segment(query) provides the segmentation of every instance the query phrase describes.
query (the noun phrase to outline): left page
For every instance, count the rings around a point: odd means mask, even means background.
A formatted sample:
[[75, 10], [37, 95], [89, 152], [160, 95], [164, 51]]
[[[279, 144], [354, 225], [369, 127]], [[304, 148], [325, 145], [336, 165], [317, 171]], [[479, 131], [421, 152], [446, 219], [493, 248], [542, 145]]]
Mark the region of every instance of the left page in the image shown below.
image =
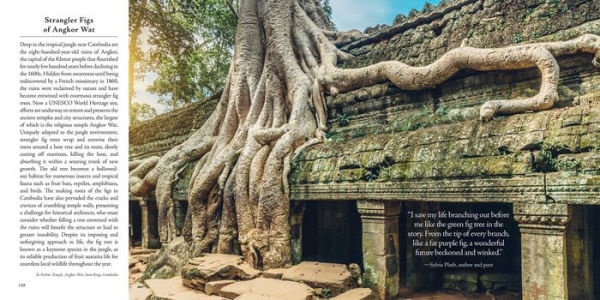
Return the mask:
[[87, 299], [123, 299], [127, 297], [127, 233], [127, 85], [128, 29], [127, 1], [19, 1], [2, 12], [3, 47], [2, 52], [4, 104], [2, 112], [3, 136], [8, 145], [2, 158], [4, 169], [3, 176], [5, 207], [1, 213], [5, 237], [3, 248], [7, 278], [2, 280], [4, 286], [20, 299], [81, 299], [82, 295]]

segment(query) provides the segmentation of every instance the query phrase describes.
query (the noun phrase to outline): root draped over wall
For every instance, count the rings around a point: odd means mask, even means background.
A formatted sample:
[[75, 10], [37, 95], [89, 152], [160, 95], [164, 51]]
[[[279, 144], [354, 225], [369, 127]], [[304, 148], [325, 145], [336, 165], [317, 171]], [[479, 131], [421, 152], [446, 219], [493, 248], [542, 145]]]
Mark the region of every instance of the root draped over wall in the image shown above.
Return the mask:
[[485, 122], [497, 114], [507, 114], [550, 109], [558, 97], [559, 68], [554, 56], [586, 52], [595, 54], [594, 63], [600, 63], [600, 38], [594, 35], [584, 35], [573, 40], [562, 42], [517, 45], [504, 48], [482, 49], [463, 46], [450, 51], [428, 66], [413, 67], [394, 60], [356, 69], [340, 69], [337, 62], [351, 57], [334, 46], [357, 38], [357, 32], [332, 32], [318, 0], [241, 0], [238, 13], [238, 26], [233, 60], [220, 102], [208, 120], [187, 140], [161, 156], [133, 162], [130, 166], [130, 192], [138, 197], [155, 193], [159, 214], [158, 224], [161, 242], [167, 244], [177, 237], [171, 196], [172, 188], [182, 170], [196, 160], [188, 193], [188, 210], [183, 228], [183, 235], [189, 246], [185, 248], [192, 257], [204, 252], [241, 253], [248, 262], [259, 268], [283, 267], [291, 264], [289, 216], [290, 211], [288, 180], [292, 158], [307, 147], [324, 141], [327, 114], [324, 94], [336, 94], [387, 81], [402, 89], [417, 90], [440, 84], [462, 69], [471, 69], [483, 71], [521, 69], [535, 67], [539, 69], [542, 79], [539, 94], [530, 98], [487, 101], [480, 109], [480, 118]]

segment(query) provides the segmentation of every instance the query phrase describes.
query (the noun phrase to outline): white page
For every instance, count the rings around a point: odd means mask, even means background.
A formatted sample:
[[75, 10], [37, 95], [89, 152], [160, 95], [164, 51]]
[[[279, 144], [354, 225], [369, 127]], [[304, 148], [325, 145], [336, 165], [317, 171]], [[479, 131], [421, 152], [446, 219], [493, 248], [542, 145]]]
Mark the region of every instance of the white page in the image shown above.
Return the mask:
[[[49, 1], [37, 0], [35, 1], [17, 1], [6, 3], [2, 13], [1, 21], [3, 41], [1, 51], [3, 106], [1, 110], [2, 134], [4, 145], [1, 158], [3, 172], [1, 172], [4, 206], [1, 212], [3, 238], [1, 250], [4, 263], [1, 282], [4, 298], [27, 299], [127, 299], [127, 160], [128, 118], [127, 95], [128, 15], [128, 2], [116, 0], [102, 1]], [[65, 274], [65, 267], [19, 267], [19, 231], [19, 195], [20, 135], [19, 126], [20, 106], [19, 99], [20, 75], [19, 61], [20, 41], [62, 41], [66, 42], [89, 41], [96, 41], [100, 39], [118, 42], [118, 84], [113, 84], [119, 88], [114, 98], [118, 97], [118, 177], [118, 224], [119, 228], [118, 245], [117, 259], [111, 259], [111, 267], [96, 269], [84, 267], [71, 267], [74, 274], [97, 273], [116, 274], [119, 276], [91, 276], [55, 277], [56, 272]], [[94, 32], [88, 33], [77, 32], [58, 37], [61, 33], [44, 33], [44, 28], [53, 25], [64, 27], [60, 24], [45, 24], [45, 17], [54, 18], [70, 17], [75, 18], [85, 17], [94, 20], [89, 26], [94, 28]], [[87, 34], [87, 38], [73, 37]], [[42, 272], [47, 276], [35, 276]], [[72, 27], [80, 27], [79, 22]]]

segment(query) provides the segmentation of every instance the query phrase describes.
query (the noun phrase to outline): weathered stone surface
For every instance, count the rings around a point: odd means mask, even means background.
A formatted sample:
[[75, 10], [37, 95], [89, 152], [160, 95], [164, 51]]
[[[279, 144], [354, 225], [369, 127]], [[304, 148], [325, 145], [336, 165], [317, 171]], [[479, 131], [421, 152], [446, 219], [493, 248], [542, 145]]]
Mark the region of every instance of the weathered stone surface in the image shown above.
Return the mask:
[[144, 255], [149, 255], [154, 253], [158, 251], [155, 249], [137, 248], [130, 248], [129, 253], [131, 256]]
[[172, 296], [183, 293], [188, 292], [200, 293], [189, 288], [183, 285], [181, 277], [177, 276], [170, 279], [150, 279], [145, 281], [146, 284], [152, 292], [153, 295], [158, 298], [171, 299]]
[[142, 273], [133, 273], [129, 275], [129, 284], [133, 284], [139, 280], [143, 275]]
[[565, 232], [567, 224], [571, 216], [571, 206], [564, 204], [550, 204], [520, 203], [513, 206], [515, 220], [519, 223], [521, 234], [521, 259], [523, 283], [523, 299], [568, 299], [567, 281], [568, 277], [567, 268], [567, 240]]
[[451, 272], [443, 274], [443, 288], [446, 289], [456, 290], [466, 292], [474, 292], [478, 290], [478, 274], [475, 272]]
[[381, 299], [392, 299], [398, 296], [399, 292], [400, 274], [400, 264], [399, 259], [400, 255], [405, 255], [400, 251], [399, 242], [399, 217], [401, 209], [400, 202], [392, 201], [367, 201], [363, 200], [357, 202], [357, 207], [361, 218], [362, 226], [362, 248], [364, 268], [363, 286], [374, 289]]
[[482, 274], [479, 279], [483, 288], [489, 290], [500, 290], [521, 291], [521, 277], [515, 274], [495, 273], [491, 273], [489, 274]]
[[305, 300], [313, 298], [313, 289], [309, 286], [303, 283], [284, 280], [280, 280], [265, 278], [257, 278], [246, 281], [239, 281], [224, 287], [220, 290], [219, 295], [226, 298], [235, 299], [240, 296], [246, 294], [250, 294], [247, 299], [259, 299], [251, 297], [265, 297], [260, 299], [275, 299], [298, 300]]
[[206, 282], [222, 280], [245, 280], [254, 278], [259, 276], [261, 272], [253, 268], [242, 260], [242, 256], [223, 254], [205, 254], [204, 256], [189, 259], [187, 265], [182, 268], [182, 272], [183, 284], [188, 287], [204, 291]]
[[220, 280], [218, 281], [214, 281], [208, 282], [205, 284], [204, 291], [209, 295], [216, 294], [224, 287], [237, 281], [233, 280]]
[[284, 268], [274, 268], [276, 269], [271, 269], [263, 271], [262, 275], [264, 278], [281, 279], [282, 277], [284, 272], [288, 270]]
[[[291, 199], [304, 200], [319, 196], [319, 190], [311, 194], [312, 188], [339, 183], [375, 185], [382, 183], [426, 182], [442, 187], [455, 185], [455, 180], [507, 178], [574, 171], [579, 176], [599, 174], [598, 154], [600, 135], [600, 72], [590, 64], [590, 56], [583, 55], [571, 57], [557, 57], [561, 66], [559, 100], [552, 110], [499, 117], [485, 124], [477, 120], [479, 106], [485, 101], [493, 99], [516, 98], [534, 95], [539, 87], [539, 75], [537, 70], [465, 73], [456, 76], [433, 89], [418, 91], [402, 91], [385, 82], [328, 98], [328, 142], [307, 149], [294, 160], [290, 177]], [[368, 37], [344, 47], [357, 57], [344, 66], [362, 66], [385, 60], [399, 60], [412, 65], [428, 64], [459, 45], [466, 38], [470, 47], [501, 47], [523, 42], [567, 40], [585, 33], [600, 34], [600, 5], [595, 0], [582, 0], [573, 5], [550, 1], [514, 1], [508, 6], [499, 0], [464, 0], [416, 14], [411, 18], [398, 18], [398, 22], [389, 28], [380, 26]], [[133, 156], [139, 157], [162, 152], [185, 139], [203, 120], [215, 101], [190, 106], [133, 127], [131, 131]], [[184, 199], [192, 168], [187, 168], [174, 186], [174, 199]], [[552, 155], [546, 158], [559, 160], [548, 172], [538, 169], [541, 147], [550, 147]], [[481, 198], [481, 194], [454, 200], [465, 201]], [[474, 188], [486, 188], [485, 182], [475, 182]], [[591, 195], [585, 199], [598, 199], [598, 192], [590, 191]], [[427, 194], [427, 189], [412, 193]], [[456, 195], [460, 190], [445, 193]]]
[[352, 289], [341, 294], [335, 297], [331, 298], [331, 300], [374, 300], [378, 299], [377, 295], [370, 289], [366, 288], [355, 288], [357, 289]]
[[133, 267], [140, 262], [140, 261], [130, 256], [129, 259], [129, 268], [132, 268]]
[[332, 297], [338, 295], [357, 286], [357, 285], [346, 265], [341, 264], [314, 262], [305, 261], [284, 271], [282, 275], [282, 279], [306, 283], [308, 285], [314, 288], [319, 288], [328, 289], [331, 293]]
[[167, 299], [172, 300], [226, 300], [228, 299], [218, 296], [211, 295], [207, 295], [197, 292], [199, 291], [189, 291], [181, 293], [172, 296]]
[[130, 269], [130, 273], [134, 274], [135, 273], [141, 273], [145, 272], [146, 269], [146, 265], [142, 263], [138, 263]]
[[281, 300], [281, 298], [276, 298], [253, 293], [245, 293], [235, 298], [235, 300]]
[[129, 300], [149, 300], [152, 294], [152, 291], [144, 286], [144, 285], [140, 283], [135, 283], [137, 284], [130, 285], [129, 288]]

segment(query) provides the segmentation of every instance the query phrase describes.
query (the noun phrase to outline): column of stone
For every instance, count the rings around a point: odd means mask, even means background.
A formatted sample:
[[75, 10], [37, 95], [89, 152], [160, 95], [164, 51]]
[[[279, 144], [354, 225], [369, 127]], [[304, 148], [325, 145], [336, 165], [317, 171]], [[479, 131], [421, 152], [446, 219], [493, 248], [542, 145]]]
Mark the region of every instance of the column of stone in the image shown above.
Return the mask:
[[515, 203], [513, 207], [515, 220], [519, 223], [521, 234], [522, 287], [524, 300], [535, 299], [541, 300], [546, 299], [568, 299], [567, 270], [566, 226], [570, 217], [570, 206], [562, 204]]
[[291, 256], [293, 264], [299, 264], [302, 260], [302, 246], [303, 240], [302, 241], [303, 230], [302, 232], [303, 224], [303, 219], [306, 206], [303, 201], [292, 201], [291, 204], [290, 217], [291, 239]]
[[148, 211], [147, 202], [145, 198], [143, 198], [143, 199], [139, 201], [141, 210], [141, 221], [142, 243], [142, 248], [149, 248], [149, 241], [148, 220]]
[[366, 287], [374, 288], [382, 299], [390, 299], [398, 296], [400, 275], [399, 256], [399, 217], [401, 209], [401, 203], [392, 201], [370, 201], [362, 200], [357, 202], [357, 206], [362, 222], [362, 244], [364, 271], [363, 281]]
[[147, 248], [151, 249], [160, 248], [160, 243], [157, 230], [157, 215], [156, 202], [153, 197], [145, 197], [140, 201], [140, 205], [142, 213], [142, 248]]

